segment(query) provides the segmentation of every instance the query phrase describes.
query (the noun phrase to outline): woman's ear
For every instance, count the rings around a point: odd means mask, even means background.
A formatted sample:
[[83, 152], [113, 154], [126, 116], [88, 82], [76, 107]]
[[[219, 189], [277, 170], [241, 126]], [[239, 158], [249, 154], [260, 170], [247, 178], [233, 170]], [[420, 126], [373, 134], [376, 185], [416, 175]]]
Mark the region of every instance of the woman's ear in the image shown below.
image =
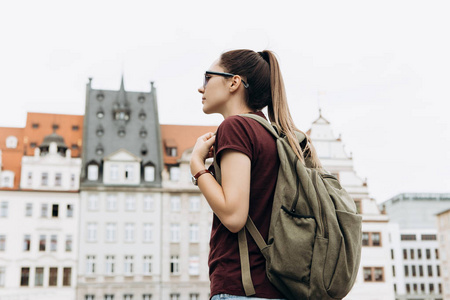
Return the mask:
[[234, 92], [238, 89], [242, 82], [241, 83], [241, 79], [240, 76], [236, 75], [232, 77], [230, 82], [231, 82], [230, 88], [230, 92]]

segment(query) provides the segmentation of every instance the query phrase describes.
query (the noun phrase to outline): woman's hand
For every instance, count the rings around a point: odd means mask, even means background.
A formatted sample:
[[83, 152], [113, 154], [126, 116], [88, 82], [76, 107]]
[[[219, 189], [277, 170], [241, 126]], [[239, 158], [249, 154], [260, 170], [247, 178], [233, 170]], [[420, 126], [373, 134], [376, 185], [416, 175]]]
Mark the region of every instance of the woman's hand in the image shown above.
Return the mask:
[[213, 156], [213, 147], [215, 140], [216, 135], [210, 132], [203, 135], [198, 138], [193, 150], [190, 163], [191, 174], [195, 175], [199, 171], [205, 169], [205, 160]]

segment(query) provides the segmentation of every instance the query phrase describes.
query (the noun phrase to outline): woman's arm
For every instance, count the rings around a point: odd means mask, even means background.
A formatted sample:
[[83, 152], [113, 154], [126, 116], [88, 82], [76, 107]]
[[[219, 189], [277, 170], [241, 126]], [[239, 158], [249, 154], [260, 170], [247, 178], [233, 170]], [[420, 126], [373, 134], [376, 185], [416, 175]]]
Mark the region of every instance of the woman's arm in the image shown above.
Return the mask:
[[[224, 150], [221, 157], [221, 164], [222, 186], [209, 174], [202, 175], [198, 179], [198, 186], [214, 212], [225, 226], [232, 232], [236, 233], [245, 226], [249, 210], [250, 182], [251, 162], [248, 156], [238, 151], [232, 150]], [[215, 140], [215, 136], [211, 133], [202, 136], [198, 139], [193, 151], [190, 165], [192, 174], [196, 174], [200, 170], [205, 169], [204, 163]]]

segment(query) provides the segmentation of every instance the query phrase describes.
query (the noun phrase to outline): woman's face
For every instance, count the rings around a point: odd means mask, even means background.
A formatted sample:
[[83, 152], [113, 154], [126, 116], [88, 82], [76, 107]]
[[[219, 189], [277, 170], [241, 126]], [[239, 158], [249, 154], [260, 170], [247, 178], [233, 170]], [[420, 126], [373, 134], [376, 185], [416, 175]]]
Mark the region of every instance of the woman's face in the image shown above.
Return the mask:
[[[204, 113], [208, 114], [215, 113], [222, 113], [226, 103], [230, 95], [228, 84], [230, 80], [222, 76], [214, 75], [208, 75], [205, 81], [206, 85], [199, 88], [198, 90], [202, 95], [202, 99], [203, 109]], [[226, 72], [219, 64], [219, 60], [216, 60], [209, 69], [209, 71], [220, 72]]]

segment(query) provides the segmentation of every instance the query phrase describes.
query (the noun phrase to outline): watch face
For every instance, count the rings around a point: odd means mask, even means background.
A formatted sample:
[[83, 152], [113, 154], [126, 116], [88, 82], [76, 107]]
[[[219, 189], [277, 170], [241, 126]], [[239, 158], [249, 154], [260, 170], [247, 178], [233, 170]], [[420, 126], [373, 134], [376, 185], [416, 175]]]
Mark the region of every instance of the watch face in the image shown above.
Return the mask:
[[197, 185], [197, 180], [193, 175], [191, 178], [192, 183], [195, 185]]

